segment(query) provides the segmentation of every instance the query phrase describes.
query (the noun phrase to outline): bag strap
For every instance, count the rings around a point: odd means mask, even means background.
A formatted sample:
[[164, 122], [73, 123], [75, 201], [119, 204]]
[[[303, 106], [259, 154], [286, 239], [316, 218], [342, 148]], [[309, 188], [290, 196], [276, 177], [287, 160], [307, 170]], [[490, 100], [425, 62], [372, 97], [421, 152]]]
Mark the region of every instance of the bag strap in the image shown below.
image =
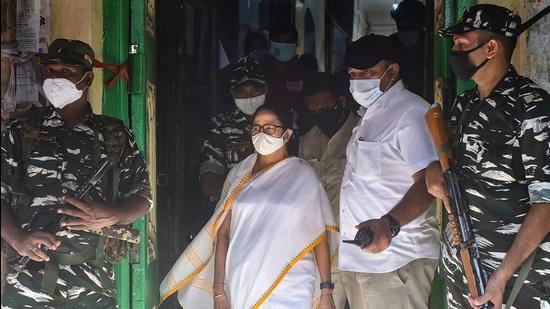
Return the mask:
[[95, 126], [94, 131], [99, 132], [103, 135], [103, 143], [106, 154], [114, 163], [111, 169], [111, 187], [112, 194], [111, 199], [106, 201], [112, 204], [117, 200], [120, 180], [122, 158], [127, 142], [127, 137], [125, 133], [125, 128], [123, 124], [120, 120], [101, 115], [95, 115], [96, 118], [94, 122]]
[[48, 253], [50, 260], [45, 263], [44, 274], [41, 283], [41, 291], [42, 291], [50, 295], [54, 294], [57, 284], [57, 280], [59, 276], [59, 265], [74, 265], [81, 264], [85, 262], [94, 258], [97, 252], [93, 251], [88, 251], [77, 253], [70, 254], [62, 253], [54, 251], [48, 251]]
[[506, 303], [505, 309], [510, 309], [512, 306], [520, 291], [524, 284], [524, 282], [527, 277], [535, 258], [536, 250], [534, 251], [522, 265], [519, 272], [510, 294]]

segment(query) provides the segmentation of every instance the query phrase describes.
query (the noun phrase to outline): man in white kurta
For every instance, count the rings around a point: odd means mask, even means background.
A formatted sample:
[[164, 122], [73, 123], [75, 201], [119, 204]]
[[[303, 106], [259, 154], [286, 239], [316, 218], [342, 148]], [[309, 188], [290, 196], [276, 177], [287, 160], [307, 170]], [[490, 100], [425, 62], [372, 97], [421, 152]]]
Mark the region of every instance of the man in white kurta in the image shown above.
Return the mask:
[[360, 124], [355, 127], [347, 148], [347, 161], [342, 182], [340, 197], [340, 219], [341, 239], [354, 239], [358, 229], [369, 228], [374, 234], [373, 244], [361, 248], [355, 245], [339, 242], [339, 267], [348, 299], [352, 308], [427, 308], [431, 284], [439, 255], [438, 238], [433, 200], [428, 197], [424, 182], [424, 168], [437, 157], [423, 118], [430, 105], [420, 97], [408, 91], [399, 77], [399, 66], [394, 60], [395, 53], [385, 36], [368, 36], [352, 43], [348, 50], [347, 59], [351, 82], [350, 90], [358, 103], [366, 110]]

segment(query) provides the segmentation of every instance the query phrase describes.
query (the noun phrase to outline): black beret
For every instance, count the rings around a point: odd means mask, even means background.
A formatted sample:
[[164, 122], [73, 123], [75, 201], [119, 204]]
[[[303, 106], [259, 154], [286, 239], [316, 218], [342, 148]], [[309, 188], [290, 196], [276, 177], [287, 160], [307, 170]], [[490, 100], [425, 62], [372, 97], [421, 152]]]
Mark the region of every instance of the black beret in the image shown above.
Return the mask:
[[345, 62], [348, 67], [359, 69], [368, 69], [372, 67], [382, 60], [386, 60], [392, 62], [397, 62], [399, 52], [399, 48], [393, 40], [385, 36], [370, 34], [372, 35], [365, 36], [351, 43], [346, 50]]

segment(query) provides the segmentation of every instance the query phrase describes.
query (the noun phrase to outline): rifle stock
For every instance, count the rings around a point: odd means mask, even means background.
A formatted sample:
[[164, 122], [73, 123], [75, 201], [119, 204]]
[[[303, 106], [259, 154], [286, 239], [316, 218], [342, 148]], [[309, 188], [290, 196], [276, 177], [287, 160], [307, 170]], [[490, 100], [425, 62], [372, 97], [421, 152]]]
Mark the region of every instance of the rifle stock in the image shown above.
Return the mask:
[[[482, 268], [478, 250], [472, 228], [471, 218], [469, 212], [469, 207], [460, 185], [459, 178], [453, 167], [453, 156], [447, 128], [446, 128], [441, 108], [438, 104], [434, 104], [426, 114], [426, 122], [434, 143], [444, 175], [447, 193], [450, 199], [450, 212], [448, 215], [454, 241], [460, 251], [460, 255], [470, 294], [470, 295], [475, 298], [485, 293], [486, 281]], [[490, 305], [486, 304], [480, 308], [490, 308]]]
[[450, 168], [450, 164], [453, 160], [452, 151], [448, 136], [448, 132], [444, 122], [443, 114], [440, 106], [435, 104], [429, 109], [426, 115], [426, 120], [428, 128], [432, 137], [433, 142], [437, 152], [442, 168], [444, 172]]

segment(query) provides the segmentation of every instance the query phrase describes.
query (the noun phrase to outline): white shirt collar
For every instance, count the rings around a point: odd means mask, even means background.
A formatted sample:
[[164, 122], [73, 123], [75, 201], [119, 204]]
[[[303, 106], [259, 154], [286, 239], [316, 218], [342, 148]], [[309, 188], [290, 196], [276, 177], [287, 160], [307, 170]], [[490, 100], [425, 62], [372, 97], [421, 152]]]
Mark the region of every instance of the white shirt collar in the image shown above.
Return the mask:
[[400, 80], [397, 82], [385, 92], [384, 93], [373, 105], [379, 105], [383, 108], [387, 107], [388, 100], [390, 103], [392, 98], [406, 88], [402, 80]]

